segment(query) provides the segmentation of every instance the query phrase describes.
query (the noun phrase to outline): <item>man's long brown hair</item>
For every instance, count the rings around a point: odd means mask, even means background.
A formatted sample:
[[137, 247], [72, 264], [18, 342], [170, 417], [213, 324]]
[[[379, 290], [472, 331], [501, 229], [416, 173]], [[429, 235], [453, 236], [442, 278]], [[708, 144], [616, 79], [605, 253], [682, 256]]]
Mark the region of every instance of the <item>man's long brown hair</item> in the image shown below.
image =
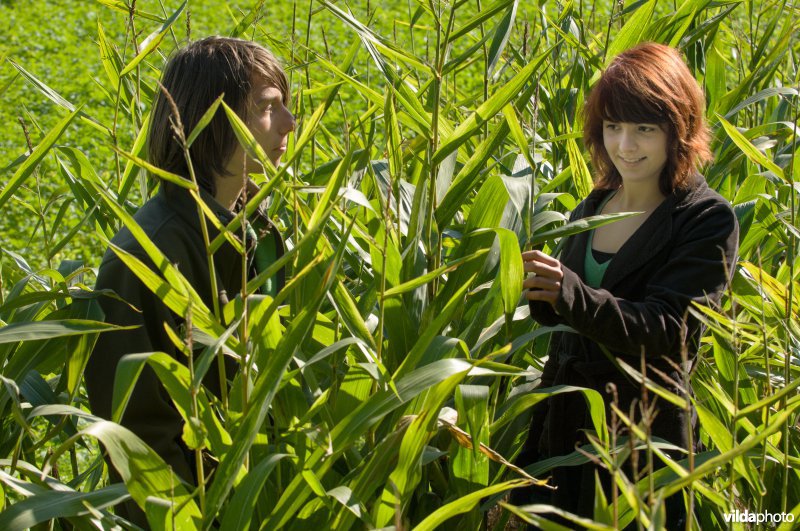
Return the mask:
[[[282, 92], [285, 105], [289, 103], [289, 90], [286, 75], [274, 56], [259, 44], [241, 39], [214, 36], [198, 40], [175, 52], [169, 60], [160, 83], [175, 103], [184, 131], [184, 136], [188, 136], [208, 109], [220, 95], [224, 94], [224, 101], [246, 122], [246, 110], [254, 80], [262, 79]], [[190, 158], [199, 186], [213, 195], [216, 191], [214, 177], [226, 177], [226, 166], [234, 152], [238, 141], [223, 111], [219, 109], [211, 121], [190, 147]], [[161, 169], [189, 178], [188, 165], [180, 142], [176, 138], [171, 124], [177, 122], [173, 117], [173, 108], [164, 92], [160, 89], [156, 96], [149, 127], [148, 148], [150, 162]]]

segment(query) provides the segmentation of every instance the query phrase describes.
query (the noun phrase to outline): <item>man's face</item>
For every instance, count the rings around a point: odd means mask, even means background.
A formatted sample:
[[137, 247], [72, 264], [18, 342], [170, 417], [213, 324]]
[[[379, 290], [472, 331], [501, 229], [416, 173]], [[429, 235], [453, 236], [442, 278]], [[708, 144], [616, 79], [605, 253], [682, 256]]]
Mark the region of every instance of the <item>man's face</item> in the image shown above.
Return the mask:
[[[248, 106], [248, 117], [247, 124], [251, 132], [273, 164], [278, 165], [282, 156], [286, 151], [288, 136], [295, 128], [295, 118], [283, 102], [283, 95], [280, 89], [261, 80], [254, 84]], [[252, 170], [249, 163], [247, 170]]]
[[[265, 80], [257, 80], [254, 84], [247, 104], [246, 123], [251, 133], [272, 163], [277, 166], [286, 150], [288, 135], [295, 129], [295, 118], [283, 102], [283, 95], [280, 89], [270, 84]], [[237, 143], [236, 148], [227, 166], [229, 175], [241, 176], [245, 173], [255, 173], [263, 171], [260, 165], [249, 157], [245, 157], [243, 147]]]

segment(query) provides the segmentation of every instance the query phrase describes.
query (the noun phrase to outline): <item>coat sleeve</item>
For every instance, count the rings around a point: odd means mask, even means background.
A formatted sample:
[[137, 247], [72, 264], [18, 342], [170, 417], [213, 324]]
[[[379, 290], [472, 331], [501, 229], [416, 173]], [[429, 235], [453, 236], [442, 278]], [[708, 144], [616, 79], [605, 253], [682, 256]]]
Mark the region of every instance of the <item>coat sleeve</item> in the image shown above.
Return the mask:
[[[101, 297], [101, 305], [108, 323], [129, 326], [138, 326], [138, 328], [100, 334], [85, 371], [85, 381], [92, 411], [101, 417], [110, 418], [116, 367], [125, 354], [163, 351], [171, 342], [163, 329], [165, 325], [175, 328], [177, 323], [173, 314], [118, 258], [107, 256], [99, 271], [96, 289], [111, 289], [126, 303], [111, 297]], [[194, 482], [194, 476], [181, 439], [183, 423], [168, 394], [151, 368], [146, 365], [137, 381], [120, 424], [132, 431], [162, 457], [178, 476], [189, 482]], [[168, 354], [175, 356], [173, 350], [167, 350]]]
[[735, 264], [738, 241], [738, 227], [734, 213], [728, 204], [721, 200], [703, 207], [675, 238], [669, 257], [654, 273], [647, 284], [646, 291], [642, 300], [634, 301], [618, 298], [608, 291], [587, 286], [576, 273], [565, 266], [560, 297], [555, 304], [556, 312], [576, 331], [616, 352], [638, 357], [643, 350], [648, 357], [668, 356], [678, 360], [685, 337], [692, 337], [699, 326], [697, 320], [686, 316], [691, 303], [716, 304], [729, 279], [728, 274]]

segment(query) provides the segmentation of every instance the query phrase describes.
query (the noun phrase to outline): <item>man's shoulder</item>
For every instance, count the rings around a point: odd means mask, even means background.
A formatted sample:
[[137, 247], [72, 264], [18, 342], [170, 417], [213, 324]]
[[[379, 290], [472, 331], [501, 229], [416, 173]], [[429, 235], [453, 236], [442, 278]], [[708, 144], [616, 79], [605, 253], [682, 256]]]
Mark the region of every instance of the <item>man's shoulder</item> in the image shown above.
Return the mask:
[[[147, 238], [173, 262], [190, 246], [198, 245], [200, 241], [199, 235], [194, 227], [190, 226], [185, 220], [165, 199], [163, 194], [157, 194], [149, 200], [134, 214], [133, 219]], [[112, 246], [120, 249], [141, 259], [147, 260], [147, 253], [129, 228], [123, 226], [111, 241]], [[118, 260], [117, 254], [110, 246], [104, 256], [101, 268]]]

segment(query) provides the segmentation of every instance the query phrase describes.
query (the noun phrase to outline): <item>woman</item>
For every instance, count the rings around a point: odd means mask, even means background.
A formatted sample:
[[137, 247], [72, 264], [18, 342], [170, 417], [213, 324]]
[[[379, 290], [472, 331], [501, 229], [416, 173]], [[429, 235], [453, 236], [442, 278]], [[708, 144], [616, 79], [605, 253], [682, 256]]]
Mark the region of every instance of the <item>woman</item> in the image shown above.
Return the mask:
[[[680, 395], [675, 383], [684, 381], [679, 367], [685, 353], [690, 365], [698, 349], [701, 325], [688, 311], [693, 303], [717, 304], [737, 258], [738, 232], [737, 220], [728, 202], [708, 187], [696, 168], [710, 159], [709, 134], [703, 119], [705, 103], [703, 93], [676, 49], [647, 42], [616, 56], [593, 89], [585, 106], [585, 140], [598, 176], [594, 191], [572, 212], [571, 219], [621, 212], [642, 213], [567, 239], [560, 260], [538, 251], [523, 252], [525, 270], [532, 275], [523, 282], [533, 318], [543, 325], [568, 324], [576, 333], [554, 333], [540, 386], [570, 385], [593, 389], [605, 396], [607, 419], [611, 418], [612, 387], [620, 409], [627, 414], [643, 394], [641, 386], [618, 369], [602, 350], [640, 370], [643, 357], [648, 377]], [[553, 397], [535, 409], [527, 444], [520, 458], [523, 464], [567, 454], [588, 442], [583, 430], [594, 429], [581, 393], [565, 393]], [[549, 503], [589, 518], [593, 512], [596, 466], [561, 467], [553, 470], [552, 484], [557, 487]], [[651, 435], [687, 449], [692, 422], [685, 410], [651, 397], [658, 411], [651, 423]], [[667, 503], [668, 527], [679, 526], [684, 514], [679, 495]], [[610, 479], [603, 473], [607, 488]], [[642, 420], [637, 412], [634, 422]]]
[[[219, 96], [240, 116], [273, 164], [277, 165], [286, 149], [287, 137], [295, 128], [294, 118], [288, 109], [289, 91], [285, 73], [271, 53], [256, 43], [233, 38], [209, 37], [178, 50], [167, 63], [151, 115], [148, 143], [149, 161], [158, 167], [189, 179], [191, 175], [182, 140], [190, 133]], [[110, 419], [115, 370], [121, 358], [129, 353], [164, 352], [185, 361], [165, 330], [167, 326], [181, 338], [186, 316], [176, 315], [120, 260], [116, 251], [109, 247], [99, 268], [96, 289], [114, 291], [118, 297], [102, 297], [101, 304], [107, 322], [137, 328], [100, 335], [84, 374], [92, 412]], [[214, 307], [214, 298], [222, 304], [243, 290], [242, 256], [227, 241], [213, 254], [215, 279], [213, 284], [196, 201], [187, 191], [164, 181], [158, 192], [139, 209], [134, 218], [143, 231], [192, 286], [209, 309]], [[260, 171], [257, 163], [246, 156], [221, 108], [191, 145], [189, 155], [202, 200], [224, 225], [233, 219], [246, 183], [251, 196], [256, 186], [245, 177], [251, 172]], [[183, 421], [169, 396], [150, 367], [144, 367], [120, 422], [157, 452], [178, 476], [189, 483], [197, 483], [194, 457], [182, 439]], [[283, 254], [283, 244], [279, 234], [260, 210], [251, 219], [246, 244], [249, 278]], [[127, 227], [122, 229], [112, 240], [113, 246], [133, 255], [158, 271]], [[212, 392], [221, 393], [220, 380], [215, 365], [203, 382]], [[261, 289], [274, 295], [284, 282], [281, 272]], [[145, 524], [144, 516], [131, 502], [125, 509], [134, 522]], [[207, 224], [211, 240], [218, 234], [211, 223]]]

